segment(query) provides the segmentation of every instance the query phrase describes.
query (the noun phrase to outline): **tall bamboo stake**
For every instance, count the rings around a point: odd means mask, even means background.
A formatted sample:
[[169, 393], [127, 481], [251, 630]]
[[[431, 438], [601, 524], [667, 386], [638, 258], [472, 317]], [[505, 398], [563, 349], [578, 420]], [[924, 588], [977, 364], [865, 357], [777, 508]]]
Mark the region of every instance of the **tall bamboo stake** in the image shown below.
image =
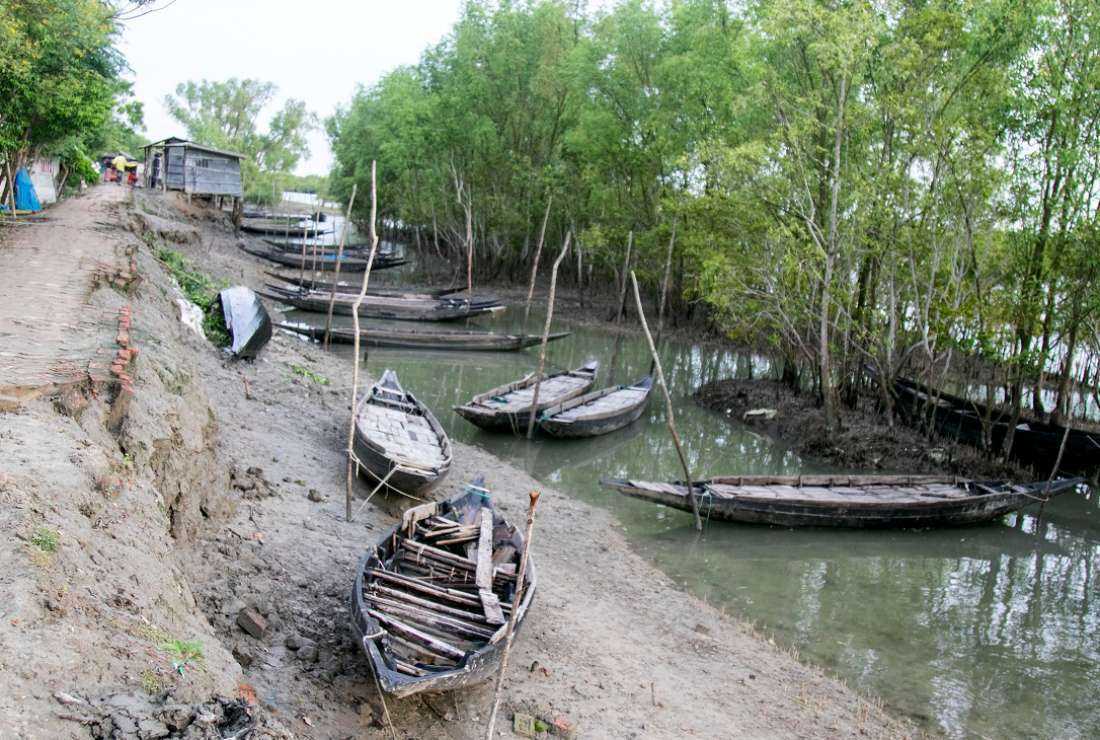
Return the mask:
[[662, 281], [661, 292], [658, 315], [658, 337], [662, 333], [666, 303], [666, 299], [670, 275], [672, 255], [676, 236], [677, 221], [673, 220], [671, 234], [667, 249], [665, 269]]
[[620, 324], [623, 315], [626, 301], [627, 289], [627, 278], [632, 250], [633, 232], [631, 229], [628, 236], [628, 243], [622, 270], [622, 281], [620, 295], [620, 300], [616, 317], [616, 324]]
[[541, 344], [538, 369], [533, 393], [531, 410], [526, 435], [529, 440], [533, 437], [535, 418], [537, 414], [540, 389], [544, 369], [547, 344], [553, 316], [556, 290], [556, 283], [559, 266], [569, 249], [571, 238], [571, 231], [566, 236], [562, 250], [553, 265], [547, 312]]
[[629, 275], [632, 282], [636, 306], [641, 324], [651, 352], [653, 364], [657, 374], [659, 383], [666, 401], [666, 407], [667, 425], [671, 435], [681, 464], [684, 472], [685, 480], [695, 522], [695, 526], [698, 531], [702, 531], [702, 523], [690, 473], [689, 468], [676, 427], [672, 402], [658, 354], [645, 317], [639, 289], [635, 274], [632, 270]]
[[372, 160], [371, 179], [371, 202], [370, 231], [371, 249], [361, 285], [361, 289], [354, 304], [352, 314], [354, 330], [353, 376], [351, 390], [351, 412], [348, 432], [347, 451], [346, 502], [346, 518], [350, 523], [352, 516], [352, 487], [355, 463], [354, 456], [354, 438], [357, 407], [357, 392], [360, 363], [360, 340], [359, 309], [367, 293], [371, 269], [377, 251], [378, 241], [375, 224], [377, 208], [376, 187], [376, 162]]
[[523, 329], [525, 332], [533, 295], [536, 277], [548, 221], [551, 209], [552, 199], [552, 193], [548, 197], [546, 208], [533, 261], [528, 293], [526, 299]]
[[323, 346], [327, 349], [330, 345], [330, 333], [335, 301], [337, 284], [339, 280], [342, 256], [346, 241], [350, 221], [350, 217], [357, 192], [357, 183], [354, 183], [347, 209], [338, 249], [327, 314]]
[[529, 493], [529, 506], [522, 552], [516, 582], [516, 592], [513, 599], [513, 606], [506, 629], [500, 667], [495, 686], [494, 699], [489, 719], [487, 735], [488, 740], [492, 740], [501, 697], [501, 692], [509, 655], [514, 636], [515, 624], [521, 609], [522, 599], [524, 595], [525, 577], [533, 531], [535, 509], [540, 495], [540, 491], [534, 490]]

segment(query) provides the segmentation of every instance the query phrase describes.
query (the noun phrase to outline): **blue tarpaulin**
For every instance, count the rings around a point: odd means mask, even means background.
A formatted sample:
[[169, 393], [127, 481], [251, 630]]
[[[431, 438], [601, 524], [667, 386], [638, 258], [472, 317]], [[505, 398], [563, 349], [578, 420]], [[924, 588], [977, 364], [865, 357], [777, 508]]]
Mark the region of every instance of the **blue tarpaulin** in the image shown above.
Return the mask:
[[41, 204], [38, 198], [33, 184], [28, 173], [25, 168], [20, 168], [15, 175], [15, 189], [14, 196], [16, 211], [25, 211], [36, 212], [41, 210]]

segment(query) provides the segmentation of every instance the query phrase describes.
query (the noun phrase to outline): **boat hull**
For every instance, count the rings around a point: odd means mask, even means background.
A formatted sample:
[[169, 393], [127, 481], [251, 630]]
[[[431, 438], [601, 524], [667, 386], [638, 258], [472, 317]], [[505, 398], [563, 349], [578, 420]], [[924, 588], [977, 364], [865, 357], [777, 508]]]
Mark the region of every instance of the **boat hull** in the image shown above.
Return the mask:
[[[599, 436], [619, 430], [638, 420], [646, 410], [652, 388], [652, 378], [646, 378], [633, 388], [645, 389], [645, 395], [640, 400], [613, 413], [601, 414], [569, 420], [561, 418], [552, 407], [543, 412], [539, 419], [539, 428], [547, 434], [560, 438], [587, 438]], [[568, 408], [578, 404], [584, 397], [579, 397], [559, 406]]]
[[[696, 493], [700, 516], [705, 520], [715, 520], [786, 527], [816, 527], [882, 529], [915, 529], [962, 526], [987, 523], [1038, 502], [1042, 488], [1041, 484], [1029, 493], [1003, 493], [969, 497], [958, 501], [902, 505], [870, 505], [858, 503], [823, 506], [794, 501], [770, 500], [722, 499], [708, 492], [704, 485], [697, 486]], [[653, 490], [630, 480], [604, 479], [600, 484], [631, 497], [689, 512], [691, 505], [684, 486], [675, 484], [665, 487], [679, 490]], [[1082, 479], [1064, 479], [1055, 483], [1047, 494], [1051, 497], [1072, 490]]]
[[[541, 338], [532, 336], [500, 335], [454, 332], [452, 337], [442, 332], [420, 334], [414, 331], [396, 331], [385, 329], [372, 328], [360, 330], [360, 342], [367, 346], [386, 348], [413, 349], [436, 351], [518, 351], [539, 343]], [[319, 327], [307, 327], [279, 324], [280, 328], [320, 341], [324, 338], [324, 329]], [[344, 328], [330, 329], [330, 340], [339, 343], [353, 343], [355, 335], [354, 331]], [[569, 335], [567, 331], [549, 337], [551, 341]]]

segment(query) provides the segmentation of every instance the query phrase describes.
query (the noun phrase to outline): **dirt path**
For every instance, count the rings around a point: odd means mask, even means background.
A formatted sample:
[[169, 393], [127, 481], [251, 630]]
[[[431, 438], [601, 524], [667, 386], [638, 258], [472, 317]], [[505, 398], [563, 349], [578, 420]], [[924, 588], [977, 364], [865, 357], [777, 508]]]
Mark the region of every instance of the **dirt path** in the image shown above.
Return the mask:
[[[36, 473], [47, 490], [62, 469], [29, 455], [6, 487], [8, 501], [35, 509], [18, 522], [0, 518], [5, 531], [32, 532], [35, 520], [65, 528], [63, 545], [46, 565], [36, 564], [26, 542], [6, 553], [22, 564], [0, 582], [8, 598], [28, 603], [16, 620], [38, 619], [44, 627], [25, 634], [10, 630], [10, 610], [0, 626], [0, 665], [57, 650], [75, 619], [86, 632], [80, 662], [52, 674], [35, 671], [13, 683], [0, 672], [0, 695], [32, 698], [22, 703], [0, 703], [0, 719], [17, 717], [15, 737], [36, 737], [35, 728], [50, 727], [50, 736], [94, 737], [102, 722], [81, 724], [58, 715], [80, 713], [59, 704], [55, 691], [79, 698], [87, 715], [102, 715], [104, 695], [151, 703], [156, 721], [165, 724], [162, 706], [226, 693], [258, 698], [266, 734], [315, 738], [386, 737], [367, 663], [351, 640], [346, 606], [355, 562], [408, 502], [399, 500], [357, 501], [354, 522], [343, 521], [343, 448], [349, 402], [347, 363], [295, 338], [278, 333], [255, 363], [231, 363], [175, 319], [175, 290], [145, 244], [137, 255], [145, 280], [135, 299], [136, 323], [147, 333], [136, 382], [135, 409], [114, 452], [88, 411], [78, 425], [45, 404], [36, 405], [10, 441], [0, 435], [0, 454], [50, 436], [105, 450], [103, 466], [131, 466], [133, 482], [117, 499], [132, 521], [115, 523], [114, 536], [149, 540], [146, 554], [136, 560], [127, 550], [107, 557], [110, 539], [80, 520], [78, 496], [97, 501], [91, 477], [74, 473], [69, 497], [46, 504], [46, 489], [26, 493]], [[507, 516], [519, 523], [530, 488], [543, 490], [533, 550], [541, 579], [534, 607], [517, 640], [505, 693], [501, 736], [512, 736], [509, 719], [516, 709], [573, 724], [585, 738], [906, 736], [911, 730], [813, 668], [806, 667], [719, 612], [678, 590], [665, 576], [633, 553], [610, 515], [548, 488], [481, 450], [457, 444], [453, 469], [439, 495], [453, 492], [481, 472]], [[239, 250], [225, 226], [166, 198], [137, 199], [146, 226], [180, 241], [168, 245], [214, 276], [259, 287], [262, 266]], [[489, 686], [447, 695], [387, 702], [399, 737], [481, 738], [491, 697]], [[166, 665], [161, 642], [120, 654], [112, 650], [120, 612], [205, 644], [205, 658], [180, 673], [148, 669]], [[101, 584], [83, 608], [53, 613], [39, 591], [47, 575], [51, 589], [73, 582], [79, 572]], [[268, 622], [262, 638], [250, 637], [237, 624], [238, 612], [253, 606]], [[96, 563], [71, 543], [84, 537], [100, 556]], [[132, 603], [118, 606], [105, 594], [123, 586]], [[181, 454], [172, 454], [162, 440], [174, 440]], [[134, 572], [138, 562], [149, 564], [147, 576]], [[295, 371], [304, 367], [323, 384]]]

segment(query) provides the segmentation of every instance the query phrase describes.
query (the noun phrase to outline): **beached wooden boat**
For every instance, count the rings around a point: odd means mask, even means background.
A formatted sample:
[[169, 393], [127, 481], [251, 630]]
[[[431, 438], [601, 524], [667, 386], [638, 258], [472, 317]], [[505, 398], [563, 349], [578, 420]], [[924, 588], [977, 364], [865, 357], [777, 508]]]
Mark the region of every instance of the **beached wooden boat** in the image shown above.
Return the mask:
[[[262, 249], [246, 246], [240, 248], [247, 253], [284, 266], [295, 268], [300, 268], [302, 264], [301, 255], [276, 250]], [[335, 271], [336, 261], [335, 256], [319, 255], [315, 260], [311, 254], [307, 254], [305, 265], [308, 270], [330, 272]], [[368, 262], [367, 258], [349, 257], [345, 256], [340, 261], [341, 271], [347, 273], [360, 273], [365, 271]], [[385, 258], [376, 256], [371, 271], [393, 268], [406, 264], [407, 260], [403, 258]]]
[[430, 488], [444, 478], [452, 465], [452, 451], [450, 439], [430, 410], [402, 388], [395, 373], [387, 369], [380, 380], [372, 386], [357, 408], [353, 449], [358, 462], [370, 477], [398, 491], [411, 494]]
[[[1048, 489], [1045, 481], [1021, 485], [1003, 481], [975, 481], [946, 476], [916, 475], [844, 475], [750, 476], [717, 477], [697, 482], [693, 487], [702, 518], [748, 523], [759, 523], [786, 527], [807, 526], [865, 528], [920, 528], [963, 525], [987, 522], [1065, 492], [1084, 482], [1081, 478], [1055, 480]], [[604, 478], [600, 483], [625, 495], [691, 512], [687, 487], [681, 483], [666, 483]]]
[[[315, 240], [311, 237], [305, 240], [307, 255], [311, 255], [316, 247], [318, 254], [324, 253], [335, 255], [340, 251], [338, 242], [325, 241], [324, 239]], [[289, 240], [265, 238], [262, 242], [279, 251], [300, 254], [302, 247], [302, 238]], [[369, 254], [372, 246], [368, 243], [360, 243], [356, 244], [345, 244], [343, 252], [349, 256], [364, 258]], [[385, 249], [379, 248], [376, 257], [383, 256], [390, 258], [397, 256], [398, 252], [392, 249]], [[321, 237], [326, 236], [322, 232]]]
[[[943, 437], [981, 448], [986, 438], [983, 432], [984, 420], [989, 419], [989, 439], [991, 451], [996, 454], [1002, 453], [1012, 420], [1011, 412], [1001, 409], [990, 409], [985, 405], [956, 395], [935, 391], [916, 381], [899, 377], [894, 384], [898, 412], [910, 423], [923, 426], [931, 422], [936, 431]], [[1021, 464], [1031, 467], [1047, 475], [1056, 462], [1066, 427], [1022, 417], [1017, 425], [1010, 457]], [[1100, 434], [1084, 430], [1070, 429], [1059, 471], [1084, 472], [1100, 469]]]
[[[361, 318], [413, 321], [454, 321], [503, 310], [503, 306], [494, 300], [471, 302], [456, 298], [411, 298], [399, 296], [366, 295], [357, 312]], [[327, 313], [333, 294], [320, 291], [291, 290], [268, 284], [268, 291], [261, 294], [305, 311]], [[357, 295], [336, 292], [332, 312], [337, 315], [353, 315]]]
[[[266, 275], [293, 286], [326, 293], [331, 293], [333, 282], [323, 273], [314, 273], [307, 271], [304, 276], [295, 271], [265, 271]], [[415, 295], [419, 297], [438, 298], [454, 294], [465, 290], [464, 286], [434, 289], [404, 288], [389, 288], [375, 287], [371, 285], [368, 295], [399, 296]], [[347, 293], [358, 294], [361, 288], [361, 278], [337, 281], [335, 285], [338, 293]], [[496, 298], [480, 297], [475, 296], [475, 300], [497, 300]]]
[[454, 408], [459, 415], [481, 428], [492, 431], [525, 432], [532, 412], [537, 413], [549, 407], [583, 394], [593, 386], [599, 365], [598, 361], [592, 361], [574, 370], [552, 374], [542, 379], [539, 391], [538, 408], [533, 408], [533, 396], [537, 373], [532, 373], [517, 381], [497, 387], [476, 396], [469, 403]]
[[516, 583], [524, 537], [496, 511], [480, 477], [456, 498], [415, 507], [405, 512], [401, 523], [385, 534], [359, 562], [351, 596], [352, 630], [384, 692], [403, 698], [423, 691], [446, 691], [473, 685], [489, 680], [499, 669], [508, 617], [517, 608], [515, 628], [521, 627], [536, 593], [536, 571], [531, 557], [527, 561], [520, 604], [515, 605]]
[[[541, 343], [541, 337], [536, 335], [523, 335], [503, 334], [481, 331], [431, 331], [408, 329], [372, 327], [360, 329], [360, 341], [366, 346], [389, 348], [459, 351], [517, 351]], [[280, 323], [277, 327], [320, 341], [324, 338], [324, 327]], [[354, 329], [343, 327], [330, 329], [330, 341], [342, 343], [353, 343], [355, 334]], [[568, 336], [571, 332], [560, 332], [549, 335], [549, 342]]]
[[303, 224], [299, 222], [291, 223], [276, 219], [244, 219], [241, 224], [241, 230], [246, 232], [260, 235], [297, 236], [312, 236], [316, 233], [323, 235], [329, 230], [323, 225], [316, 225], [312, 223]]
[[614, 386], [582, 395], [547, 408], [539, 414], [538, 423], [540, 430], [557, 437], [590, 437], [602, 435], [620, 429], [637, 420], [645, 410], [653, 387], [652, 377], [647, 375], [636, 383], [625, 386]]

